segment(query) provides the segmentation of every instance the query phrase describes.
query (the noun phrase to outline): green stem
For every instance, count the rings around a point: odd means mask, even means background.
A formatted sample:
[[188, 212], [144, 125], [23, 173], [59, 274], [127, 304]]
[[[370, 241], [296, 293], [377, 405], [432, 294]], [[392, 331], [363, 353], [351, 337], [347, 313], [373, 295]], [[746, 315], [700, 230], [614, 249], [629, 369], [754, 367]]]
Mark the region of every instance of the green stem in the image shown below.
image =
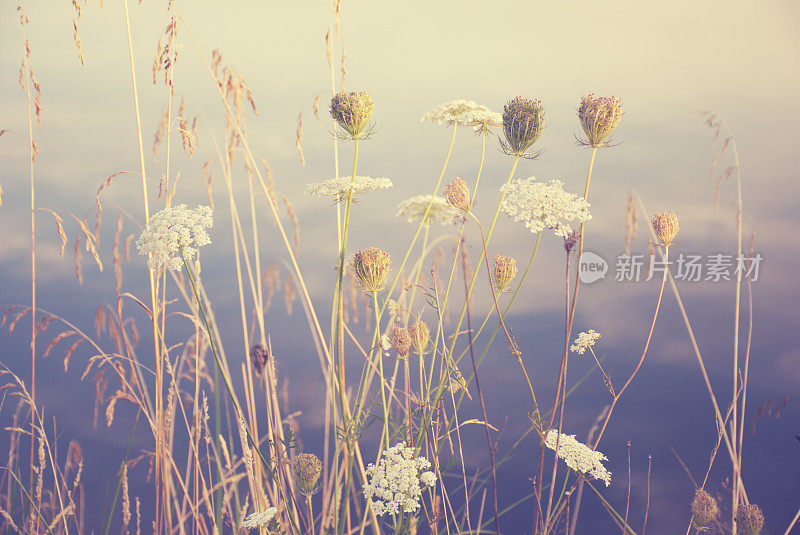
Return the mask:
[[[104, 533], [108, 535], [115, 508], [118, 498], [122, 480], [121, 475], [118, 480], [108, 519]], [[123, 466], [127, 463], [138, 422], [139, 416], [141, 413], [141, 406], [137, 412], [129, 441], [123, 461]]]

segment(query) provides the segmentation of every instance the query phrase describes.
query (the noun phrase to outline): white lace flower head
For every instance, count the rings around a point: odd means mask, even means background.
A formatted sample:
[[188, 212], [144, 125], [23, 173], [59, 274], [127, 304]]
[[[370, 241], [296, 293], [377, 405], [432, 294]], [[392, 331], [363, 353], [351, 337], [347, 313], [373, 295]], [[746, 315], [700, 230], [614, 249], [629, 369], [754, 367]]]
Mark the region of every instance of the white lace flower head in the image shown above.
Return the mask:
[[506, 193], [502, 205], [504, 212], [516, 221], [521, 222], [533, 233], [537, 233], [547, 228], [553, 230], [556, 235], [562, 237], [568, 236], [573, 230], [570, 225], [573, 221], [578, 223], [587, 221], [592, 218], [589, 210], [590, 204], [584, 199], [564, 190], [562, 181], [556, 180], [551, 180], [547, 182], [538, 182], [532, 177], [525, 179], [517, 179], [501, 187], [501, 191]]
[[430, 209], [425, 224], [428, 225], [433, 222], [445, 225], [450, 224], [458, 220], [460, 215], [458, 211], [447, 203], [443, 197], [426, 194], [412, 197], [398, 204], [396, 217], [405, 217], [407, 222], [412, 223], [420, 220], [426, 212], [430, 204]]
[[557, 456], [563, 460], [569, 468], [598, 480], [604, 481], [607, 487], [611, 481], [611, 473], [601, 464], [609, 459], [605, 455], [577, 441], [574, 435], [559, 434], [558, 430], [551, 429], [545, 432], [545, 445], [552, 450], [556, 451], [556, 442], [558, 442]]
[[602, 335], [598, 332], [592, 329], [587, 332], [581, 332], [575, 340], [574, 343], [570, 348], [570, 350], [578, 354], [584, 354], [587, 349], [593, 346]]
[[429, 120], [442, 124], [462, 126], [472, 126], [479, 130], [486, 130], [493, 126], [502, 126], [502, 115], [491, 111], [487, 106], [480, 105], [473, 101], [469, 101], [462, 99], [457, 99], [446, 103], [438, 105], [422, 117], [421, 121]]
[[437, 476], [431, 471], [427, 470], [431, 465], [429, 461], [423, 457], [414, 457], [414, 449], [406, 446], [404, 441], [382, 452], [377, 465], [369, 464], [366, 470], [368, 481], [363, 488], [363, 493], [376, 515], [413, 513], [421, 507], [419, 501], [423, 487], [434, 486]]
[[321, 182], [308, 184], [305, 189], [305, 194], [315, 196], [328, 196], [335, 197], [338, 202], [347, 198], [348, 194], [352, 191], [354, 195], [361, 194], [381, 189], [388, 189], [394, 186], [392, 182], [389, 178], [373, 178], [365, 176], [356, 176], [355, 178], [349, 176], [345, 177], [334, 178]]
[[177, 206], [164, 209], [150, 217], [145, 229], [140, 236], [136, 243], [140, 254], [148, 256], [148, 267], [153, 270], [163, 266], [171, 270], [181, 270], [182, 262], [181, 253], [186, 260], [192, 259], [197, 252], [197, 248], [212, 243], [205, 229], [213, 226], [212, 209], [207, 206], [199, 205], [194, 211], [183, 204]]
[[248, 515], [241, 525], [242, 528], [253, 529], [267, 526], [276, 514], [278, 510], [274, 507], [271, 507], [262, 512], [255, 512]]

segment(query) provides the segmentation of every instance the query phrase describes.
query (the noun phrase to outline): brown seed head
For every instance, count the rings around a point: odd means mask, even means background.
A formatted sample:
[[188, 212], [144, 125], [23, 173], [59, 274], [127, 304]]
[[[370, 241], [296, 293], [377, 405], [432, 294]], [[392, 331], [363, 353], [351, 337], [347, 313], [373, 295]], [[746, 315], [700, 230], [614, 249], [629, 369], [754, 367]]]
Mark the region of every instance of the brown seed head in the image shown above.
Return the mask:
[[409, 328], [412, 344], [416, 353], [421, 356], [426, 352], [429, 341], [430, 330], [426, 323], [422, 320], [418, 320], [412, 324]]
[[360, 289], [366, 292], [376, 292], [381, 290], [384, 286], [391, 262], [390, 255], [378, 248], [373, 247], [368, 249], [360, 250], [354, 255], [353, 262], [354, 271], [358, 280]]
[[700, 488], [696, 493], [691, 505], [693, 520], [693, 524], [698, 528], [704, 528], [712, 524], [718, 518], [720, 511], [716, 499]]
[[305, 496], [310, 496], [317, 492], [318, 488], [317, 485], [322, 469], [322, 464], [319, 458], [315, 454], [301, 453], [294, 457], [292, 461], [292, 466], [299, 489]]
[[664, 246], [669, 246], [673, 244], [672, 240], [673, 240], [679, 230], [679, 220], [677, 214], [673, 212], [666, 211], [660, 212], [655, 215], [652, 222], [655, 233]]
[[448, 184], [444, 188], [443, 192], [448, 203], [455, 208], [466, 213], [470, 212], [472, 206], [470, 198], [470, 193], [466, 183], [461, 177], [456, 177]]
[[516, 259], [507, 256], [499, 255], [494, 256], [494, 263], [493, 278], [496, 289], [500, 292], [505, 292], [516, 275], [518, 271]]
[[269, 358], [269, 354], [267, 348], [261, 344], [256, 344], [251, 348], [250, 352], [250, 356], [252, 364], [259, 375], [263, 372], [264, 368], [265, 368]]
[[508, 152], [514, 155], [522, 156], [541, 136], [545, 125], [544, 112], [541, 101], [518, 96], [506, 103], [502, 116], [505, 136], [508, 143]]
[[564, 247], [567, 253], [571, 253], [571, 252], [574, 247], [578, 242], [580, 238], [580, 233], [576, 230], [564, 237]]
[[583, 129], [588, 139], [580, 143], [596, 148], [604, 146], [619, 123], [622, 115], [622, 100], [614, 96], [606, 97], [599, 97], [591, 93], [582, 98], [577, 113]]
[[391, 326], [389, 334], [389, 340], [392, 346], [401, 358], [408, 358], [409, 352], [412, 342], [412, 338], [408, 329], [402, 327], [395, 323]]
[[737, 509], [734, 519], [737, 527], [739, 535], [760, 535], [763, 529], [765, 520], [762, 512], [758, 506], [754, 504], [748, 505], [740, 504]]
[[362, 137], [375, 107], [370, 94], [365, 91], [357, 92], [341, 93], [337, 94], [332, 98], [330, 106], [330, 113], [333, 119], [355, 139]]

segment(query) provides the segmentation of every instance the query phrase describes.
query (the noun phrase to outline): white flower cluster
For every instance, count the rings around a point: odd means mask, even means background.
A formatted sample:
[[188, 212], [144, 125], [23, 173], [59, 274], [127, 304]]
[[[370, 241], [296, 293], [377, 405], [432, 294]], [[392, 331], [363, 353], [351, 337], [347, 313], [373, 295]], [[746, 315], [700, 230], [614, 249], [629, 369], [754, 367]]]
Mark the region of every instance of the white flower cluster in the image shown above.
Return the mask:
[[590, 204], [582, 198], [563, 190], [563, 183], [558, 180], [551, 180], [545, 183], [537, 181], [532, 177], [527, 179], [517, 179], [501, 187], [501, 191], [507, 193], [502, 204], [504, 212], [516, 221], [521, 222], [533, 233], [537, 233], [546, 228], [553, 230], [557, 236], [566, 237], [572, 232], [571, 221], [584, 222], [592, 218], [589, 212]]
[[360, 194], [382, 189], [388, 189], [394, 186], [392, 182], [389, 178], [373, 178], [365, 176], [356, 176], [355, 178], [347, 176], [345, 177], [334, 178], [321, 182], [308, 184], [305, 189], [305, 195], [322, 196], [330, 196], [335, 197], [339, 200], [345, 199], [351, 191], [355, 194]]
[[502, 126], [502, 115], [491, 111], [487, 106], [480, 105], [473, 101], [469, 101], [461, 99], [457, 99], [446, 103], [438, 105], [422, 117], [421, 121], [429, 120], [443, 124], [462, 126], [472, 126], [479, 130], [487, 130], [491, 127]]
[[148, 265], [150, 269], [157, 269], [163, 265], [172, 270], [180, 270], [182, 265], [181, 253], [188, 260], [194, 257], [198, 247], [212, 243], [205, 229], [213, 226], [212, 209], [207, 206], [200, 205], [194, 210], [189, 209], [184, 203], [178, 206], [164, 209], [152, 216], [136, 243], [140, 254], [149, 256]]
[[421, 219], [430, 205], [430, 209], [426, 222], [427, 226], [431, 221], [445, 225], [452, 223], [458, 219], [460, 215], [458, 210], [449, 205], [443, 197], [428, 194], [415, 196], [403, 201], [398, 205], [396, 217], [405, 217], [407, 222], [411, 223]]
[[575, 340], [573, 345], [569, 349], [578, 354], [584, 354], [586, 350], [594, 345], [601, 336], [601, 333], [591, 329], [587, 332], [581, 332]]
[[415, 512], [420, 506], [419, 500], [422, 490], [420, 483], [424, 486], [434, 486], [437, 476], [432, 472], [427, 470], [431, 465], [429, 461], [423, 457], [414, 458], [414, 449], [406, 446], [405, 441], [383, 451], [376, 465], [370, 464], [366, 470], [366, 474], [369, 479], [362, 489], [366, 500], [371, 500], [370, 504], [375, 514], [379, 516], [387, 513], [393, 515]]
[[556, 451], [556, 443], [558, 439], [558, 457], [565, 461], [568, 467], [583, 474], [589, 475], [593, 478], [604, 481], [607, 487], [611, 481], [611, 473], [602, 465], [602, 461], [608, 461], [607, 457], [600, 452], [596, 451], [576, 440], [575, 435], [568, 435], [561, 433], [560, 438], [558, 430], [552, 429], [545, 432], [545, 445], [552, 450]]
[[271, 507], [262, 512], [255, 512], [248, 515], [241, 525], [241, 527], [251, 529], [267, 526], [272, 519], [277, 514], [277, 510], [275, 507]]

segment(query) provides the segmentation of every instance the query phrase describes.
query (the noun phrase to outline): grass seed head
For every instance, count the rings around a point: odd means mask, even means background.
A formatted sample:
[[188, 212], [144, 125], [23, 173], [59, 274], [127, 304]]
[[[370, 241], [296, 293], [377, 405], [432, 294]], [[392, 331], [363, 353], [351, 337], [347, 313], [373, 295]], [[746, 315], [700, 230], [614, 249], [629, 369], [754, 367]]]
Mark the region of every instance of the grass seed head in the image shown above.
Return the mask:
[[367, 292], [376, 292], [383, 289], [390, 265], [391, 261], [390, 255], [377, 247], [360, 250], [355, 254], [353, 261], [353, 267], [360, 286], [361, 290]]
[[577, 113], [583, 129], [587, 137], [587, 140], [579, 140], [580, 143], [595, 148], [607, 145], [611, 135], [621, 120], [622, 112], [622, 100], [614, 96], [606, 97], [599, 97], [591, 93], [582, 98]]
[[716, 499], [703, 490], [698, 489], [692, 502], [691, 507], [693, 518], [693, 524], [699, 529], [703, 529], [710, 525], [718, 518], [720, 511]]
[[330, 113], [333, 119], [355, 139], [362, 137], [372, 115], [374, 108], [374, 103], [369, 93], [365, 91], [356, 92], [338, 93], [332, 98], [330, 106]]
[[498, 292], [506, 292], [510, 284], [518, 273], [517, 262], [514, 258], [497, 254], [494, 258], [494, 264], [493, 277], [496, 288]]
[[665, 247], [673, 245], [673, 240], [679, 230], [679, 220], [676, 213], [667, 211], [656, 213], [652, 222], [655, 233], [661, 242]]
[[734, 518], [740, 535], [761, 535], [765, 520], [762, 512], [758, 505], [753, 504], [747, 505], [741, 503], [738, 507]]
[[540, 101], [517, 96], [505, 105], [502, 117], [505, 136], [508, 143], [508, 153], [522, 157], [526, 152], [541, 136], [545, 125], [544, 110]]

